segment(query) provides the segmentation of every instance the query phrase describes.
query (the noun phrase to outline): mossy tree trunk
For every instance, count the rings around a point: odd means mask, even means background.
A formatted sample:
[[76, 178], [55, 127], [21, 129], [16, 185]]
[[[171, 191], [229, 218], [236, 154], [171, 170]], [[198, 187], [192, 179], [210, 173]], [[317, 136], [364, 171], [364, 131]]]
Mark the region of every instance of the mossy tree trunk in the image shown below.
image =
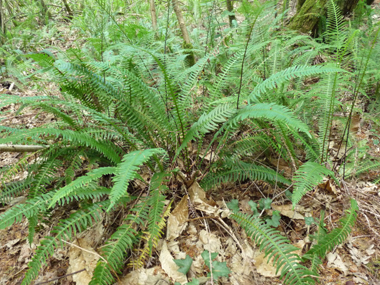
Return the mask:
[[[327, 4], [329, 0], [298, 0], [297, 5], [297, 11], [295, 15], [291, 20], [289, 26], [292, 29], [297, 30], [304, 33], [308, 33], [312, 31], [316, 28], [321, 16], [326, 15], [327, 9]], [[359, 0], [338, 0], [336, 3], [340, 8], [344, 16], [349, 15], [355, 8]]]
[[304, 33], [308, 33], [312, 31], [316, 25], [317, 25], [321, 15], [325, 14], [326, 11], [325, 8], [327, 0], [321, 0], [317, 1], [313, 0], [298, 0], [297, 7], [297, 12], [291, 20], [289, 27], [292, 29], [297, 30]]
[[44, 0], [39, 0], [39, 1], [37, 0], [38, 5], [39, 3], [41, 13], [43, 20], [46, 23], [44, 24], [48, 24], [48, 21], [51, 17], [51, 15], [46, 4], [45, 4]]
[[0, 30], [1, 28], [0, 42], [3, 43], [5, 42], [5, 24], [3, 10], [3, 2], [4, 1], [0, 0]]
[[[192, 49], [193, 47], [191, 43], [189, 35], [187, 30], [185, 21], [183, 17], [182, 12], [178, 4], [178, 0], [172, 0], [173, 8], [175, 12], [181, 31], [184, 42], [183, 46], [185, 50], [186, 49]], [[194, 53], [192, 52], [188, 52], [188, 55], [187, 60], [189, 65], [192, 66], [195, 64], [195, 60]]]
[[68, 19], [71, 20], [72, 20], [73, 16], [73, 12], [68, 4], [67, 0], [62, 0], [66, 10], [68, 14]]
[[154, 0], [150, 0], [149, 2], [150, 4], [150, 8], [152, 23], [153, 30], [155, 31], [155, 35], [157, 39], [158, 37], [158, 32], [157, 17], [155, 5], [155, 1]]
[[232, 12], [233, 14], [233, 4], [231, 0], [226, 0], [226, 3], [227, 9], [230, 13], [229, 18], [229, 23], [231, 28], [234, 27], [233, 23], [234, 19], [236, 22], [236, 18], [235, 15], [231, 15]]

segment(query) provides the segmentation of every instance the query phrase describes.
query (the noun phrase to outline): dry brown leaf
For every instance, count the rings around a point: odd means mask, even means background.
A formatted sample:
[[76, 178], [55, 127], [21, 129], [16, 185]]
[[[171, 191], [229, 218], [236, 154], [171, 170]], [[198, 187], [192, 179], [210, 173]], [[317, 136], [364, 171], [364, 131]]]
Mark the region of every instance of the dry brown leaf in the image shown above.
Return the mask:
[[274, 267], [270, 261], [268, 264], [268, 260], [267, 257], [264, 257], [265, 255], [266, 254], [259, 251], [257, 251], [255, 258], [255, 265], [257, 272], [263, 276], [268, 277], [276, 277], [280, 276], [280, 272], [279, 271], [276, 275], [276, 267]]
[[330, 179], [324, 179], [327, 180], [322, 183], [318, 185], [319, 188], [323, 190], [325, 190], [331, 194], [338, 195], [338, 193], [336, 189], [335, 185], [333, 185]]
[[173, 240], [177, 238], [183, 231], [187, 226], [188, 223], [186, 222], [188, 218], [188, 197], [186, 194], [177, 205], [170, 215], [167, 222], [167, 240]]
[[187, 280], [186, 276], [182, 273], [178, 272], [178, 267], [173, 260], [174, 259], [168, 249], [168, 245], [167, 245], [166, 241], [164, 241], [160, 255], [159, 259], [161, 264], [162, 269], [163, 269], [168, 276], [176, 282], [183, 284], [187, 282]]
[[295, 210], [292, 209], [293, 205], [292, 204], [284, 205], [277, 205], [273, 204], [271, 205], [272, 209], [279, 211], [281, 215], [288, 217], [292, 219], [297, 219], [304, 220], [304, 216], [298, 212], [297, 211], [297, 210], [302, 208], [297, 205], [295, 208]]
[[327, 254], [327, 262], [328, 260], [327, 267], [330, 268], [334, 268], [345, 274], [346, 276], [348, 272], [348, 268], [346, 265], [343, 261], [338, 253], [333, 253], [331, 252]]
[[166, 275], [162, 268], [158, 266], [155, 266], [155, 267], [147, 269], [142, 268], [131, 272], [120, 280], [119, 285], [152, 285], [161, 284], [159, 280], [162, 280], [163, 284], [169, 284], [170, 282], [169, 278], [164, 275]]

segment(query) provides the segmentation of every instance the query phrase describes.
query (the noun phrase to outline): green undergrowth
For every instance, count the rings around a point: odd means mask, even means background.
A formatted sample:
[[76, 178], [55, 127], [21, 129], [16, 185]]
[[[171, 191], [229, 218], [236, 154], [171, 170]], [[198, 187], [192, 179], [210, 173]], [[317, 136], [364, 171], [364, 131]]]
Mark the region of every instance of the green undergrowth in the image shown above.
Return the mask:
[[[36, 153], [25, 155], [14, 165], [0, 169], [3, 179], [0, 202], [5, 205], [16, 196], [27, 195], [27, 201], [12, 207], [0, 215], [0, 229], [8, 228], [26, 218], [29, 223], [29, 243], [33, 242], [36, 229], [57, 209], [73, 209], [73, 214], [53, 225], [53, 230], [41, 240], [21, 284], [31, 284], [55, 249], [63, 246], [81, 233], [122, 209], [125, 214], [114, 226], [115, 232], [97, 249], [101, 255], [90, 284], [114, 284], [127, 261], [135, 268], [147, 266], [147, 260], [154, 255], [159, 240], [165, 237], [166, 222], [177, 194], [185, 195], [185, 189], [198, 181], [204, 190], [214, 189], [224, 183], [263, 181], [287, 190], [293, 207], [327, 178], [339, 187], [340, 180], [377, 167], [378, 161], [369, 163], [363, 156], [358, 169], [357, 158], [358, 144], [349, 132], [352, 114], [357, 111], [356, 101], [360, 98], [373, 99], [371, 91], [379, 75], [377, 64], [380, 52], [377, 40], [380, 26], [374, 25], [366, 31], [349, 26], [344, 20], [337, 5], [331, 0], [327, 2], [328, 18], [325, 32], [319, 40], [298, 34], [283, 26], [283, 14], [279, 14], [274, 3], [242, 2], [237, 10], [245, 19], [233, 27], [220, 24], [221, 17], [209, 2], [199, 2], [200, 7], [212, 12], [207, 26], [198, 25], [191, 31], [192, 47], [184, 47], [176, 26], [176, 19], [162, 2], [157, 8], [160, 16], [157, 33], [151, 29], [150, 18], [142, 17], [135, 19], [122, 16], [128, 13], [125, 5], [116, 10], [104, 1], [98, 0], [70, 21], [70, 27], [78, 36], [77, 43], [65, 50], [47, 45], [37, 51], [17, 49], [9, 42], [2, 52], [10, 55], [2, 72], [21, 86], [35, 86], [41, 90], [47, 84], [55, 83], [61, 92], [53, 96], [47, 91], [32, 97], [0, 94], [0, 107], [17, 106], [19, 114], [25, 109], [52, 114], [55, 121], [34, 128], [1, 126], [0, 144], [46, 146]], [[351, 200], [351, 205], [337, 227], [329, 233], [322, 231], [324, 216], [320, 220], [320, 232], [310, 250], [303, 257], [295, 253], [296, 249], [275, 227], [279, 221], [264, 219], [257, 213], [250, 216], [236, 209], [228, 219], [238, 223], [273, 263], [285, 284], [315, 284], [318, 279], [318, 269], [328, 251], [343, 243], [354, 224], [359, 210], [356, 201]], [[336, 119], [334, 115], [343, 110], [345, 117], [339, 117], [341, 128], [338, 133], [345, 156], [335, 157], [330, 145]], [[281, 161], [289, 165], [290, 172], [284, 172], [269, 161]], [[143, 3], [136, 3], [135, 12], [147, 13], [148, 7]], [[9, 182], [24, 169], [28, 174], [24, 180]], [[171, 185], [183, 185], [174, 196]], [[218, 263], [223, 269], [221, 276], [228, 277], [228, 269]], [[139, 254], [130, 255], [135, 247], [140, 247]], [[196, 2], [192, 8], [199, 13]], [[194, 55], [189, 65], [189, 54]]]

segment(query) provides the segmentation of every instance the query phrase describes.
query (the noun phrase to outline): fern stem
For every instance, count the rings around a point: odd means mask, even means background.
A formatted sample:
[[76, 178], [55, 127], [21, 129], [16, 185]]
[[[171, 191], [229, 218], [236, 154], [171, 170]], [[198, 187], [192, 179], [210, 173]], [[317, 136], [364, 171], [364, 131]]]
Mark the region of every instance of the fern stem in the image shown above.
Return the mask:
[[244, 68], [244, 63], [248, 47], [249, 43], [250, 42], [254, 26], [260, 13], [258, 13], [255, 19], [250, 28], [250, 29], [245, 47], [244, 52], [244, 54], [242, 60], [240, 76], [240, 81], [238, 93], [237, 100], [237, 109], [239, 109], [239, 104], [241, 91], [242, 85], [243, 76]]
[[[351, 107], [347, 123], [346, 124], [345, 131], [343, 136], [344, 136], [346, 131], [347, 133], [346, 138], [346, 142], [349, 141], [348, 140], [350, 128], [351, 120], [352, 115], [355, 103], [357, 99], [361, 85], [362, 85], [363, 81], [368, 65], [370, 57], [372, 53], [378, 37], [380, 31], [380, 27], [379, 26], [376, 33], [366, 60], [365, 66], [363, 72], [356, 90], [354, 90], [354, 98]], [[344, 180], [345, 172], [345, 162], [343, 165], [343, 178]], [[347, 151], [347, 143], [346, 143], [345, 148], [345, 154]]]

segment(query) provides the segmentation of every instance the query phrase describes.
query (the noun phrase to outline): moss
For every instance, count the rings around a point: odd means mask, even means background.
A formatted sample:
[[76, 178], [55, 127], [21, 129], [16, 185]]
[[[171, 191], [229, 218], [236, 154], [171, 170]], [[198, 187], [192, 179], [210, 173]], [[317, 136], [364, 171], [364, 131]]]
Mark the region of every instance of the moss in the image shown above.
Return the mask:
[[325, 13], [325, 7], [327, 0], [321, 0], [316, 2], [315, 0], [306, 0], [296, 14], [292, 19], [289, 25], [290, 28], [305, 33], [311, 32], [317, 24], [321, 15]]
[[[194, 65], [195, 63], [195, 57], [193, 52], [192, 51], [188, 51], [185, 53], [189, 56], [186, 57], [186, 62], [190, 67]], [[193, 48], [192, 44], [190, 43], [186, 43], [184, 42], [182, 46], [185, 49], [192, 50]]]

